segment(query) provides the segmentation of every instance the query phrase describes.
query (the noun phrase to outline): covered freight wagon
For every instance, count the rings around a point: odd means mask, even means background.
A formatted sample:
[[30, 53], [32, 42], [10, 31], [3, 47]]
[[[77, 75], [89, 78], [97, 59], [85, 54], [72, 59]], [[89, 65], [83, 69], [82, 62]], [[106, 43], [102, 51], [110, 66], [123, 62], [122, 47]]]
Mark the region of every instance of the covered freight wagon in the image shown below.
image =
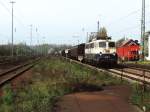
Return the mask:
[[119, 59], [123, 61], [138, 61], [139, 60], [139, 56], [140, 46], [138, 42], [139, 41], [135, 41], [131, 39], [127, 39], [129, 40], [125, 40], [121, 45], [117, 47], [117, 54]]
[[85, 55], [85, 44], [84, 43], [79, 45], [78, 45], [71, 48], [70, 51], [70, 56], [71, 58], [77, 60], [81, 60], [79, 61], [83, 60], [83, 59]]

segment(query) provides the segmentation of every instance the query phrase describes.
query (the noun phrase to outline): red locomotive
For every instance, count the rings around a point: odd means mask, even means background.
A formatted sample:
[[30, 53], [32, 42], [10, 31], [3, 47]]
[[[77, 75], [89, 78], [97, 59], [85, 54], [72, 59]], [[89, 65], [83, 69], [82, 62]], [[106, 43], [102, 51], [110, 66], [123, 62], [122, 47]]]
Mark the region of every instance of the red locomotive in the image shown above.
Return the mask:
[[127, 39], [129, 40], [125, 40], [121, 45], [117, 47], [117, 54], [119, 59], [123, 61], [138, 61], [139, 60], [139, 56], [140, 46], [138, 42], [139, 41], [135, 41], [131, 39]]

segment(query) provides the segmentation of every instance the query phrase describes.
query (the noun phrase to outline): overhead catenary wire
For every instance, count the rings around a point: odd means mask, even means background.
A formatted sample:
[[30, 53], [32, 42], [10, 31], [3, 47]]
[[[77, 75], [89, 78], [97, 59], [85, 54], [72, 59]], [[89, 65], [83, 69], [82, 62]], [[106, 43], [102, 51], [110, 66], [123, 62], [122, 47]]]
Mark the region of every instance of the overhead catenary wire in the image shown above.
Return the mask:
[[[118, 34], [122, 34], [120, 33], [125, 34], [123, 33], [130, 30], [131, 31], [132, 31], [136, 29], [139, 29], [140, 30], [141, 25], [139, 24], [140, 25], [136, 25], [122, 29], [119, 31], [113, 33]], [[150, 21], [146, 21], [145, 24], [149, 25], [150, 23]], [[138, 34], [139, 34], [139, 33], [138, 32]]]
[[[116, 34], [123, 34], [128, 31], [131, 31], [139, 29], [140, 30], [141, 25], [136, 25], [134, 26], [128, 27], [116, 32], [113, 33]], [[146, 25], [150, 24], [150, 21], [149, 21], [145, 23], [148, 24]], [[138, 34], [139, 34], [139, 33], [138, 32]]]
[[[140, 9], [136, 9], [138, 10], [135, 10], [117, 19], [107, 24], [106, 25], [106, 26], [110, 26], [114, 24], [116, 25], [117, 24], [122, 21], [123, 21], [132, 16], [138, 13], [141, 13], [140, 11], [142, 10]], [[149, 8], [150, 6], [150, 5], [148, 5], [144, 8]], [[140, 15], [139, 16], [140, 18]]]
[[[27, 28], [27, 26], [21, 21], [23, 20], [20, 20], [14, 13], [14, 17], [16, 21], [24, 27]], [[9, 8], [7, 8], [5, 4], [1, 1], [0, 2], [1, 6], [5, 7], [4, 8], [10, 15], [11, 17], [11, 12]]]
[[[141, 13], [141, 9], [140, 9], [133, 11], [126, 15], [108, 24], [109, 26], [115, 23], [116, 23], [115, 25], [115, 27], [118, 22], [119, 24], [119, 22], [124, 20], [131, 16], [132, 16], [138, 13]], [[139, 24], [139, 25], [135, 25], [130, 27], [128, 27], [116, 32], [117, 33], [124, 33], [124, 31], [127, 31], [139, 28], [140, 29], [141, 29], [141, 25]], [[150, 5], [148, 5], [144, 8], [146, 8], [150, 7]], [[144, 24], [149, 24], [150, 21], [149, 21]], [[147, 12], [144, 13], [150, 13], [148, 10]], [[140, 23], [141, 20], [139, 18], [139, 23]], [[118, 24], [117, 26], [119, 26]], [[140, 18], [140, 15], [139, 16]]]
[[11, 14], [10, 8], [9, 10], [2, 1], [0, 1], [1, 7], [2, 5], [5, 9], [5, 11], [6, 9], [8, 13]]
[[[13, 14], [15, 20], [20, 25], [26, 29], [28, 29], [28, 25], [26, 25], [22, 22], [22, 20], [20, 19], [15, 14]], [[11, 10], [5, 4], [5, 3], [0, 0], [0, 4], [7, 12], [9, 15], [12, 16], [12, 13]], [[9, 37], [9, 36], [4, 36], [2, 33], [1, 36], [3, 36], [3, 37]], [[16, 28], [15, 28], [15, 32], [16, 32]], [[8, 3], [10, 3], [8, 2]], [[16, 11], [16, 10], [15, 10]], [[25, 30], [24, 30], [25, 31]], [[39, 32], [38, 33], [39, 33]], [[39, 35], [40, 35], [40, 34]]]

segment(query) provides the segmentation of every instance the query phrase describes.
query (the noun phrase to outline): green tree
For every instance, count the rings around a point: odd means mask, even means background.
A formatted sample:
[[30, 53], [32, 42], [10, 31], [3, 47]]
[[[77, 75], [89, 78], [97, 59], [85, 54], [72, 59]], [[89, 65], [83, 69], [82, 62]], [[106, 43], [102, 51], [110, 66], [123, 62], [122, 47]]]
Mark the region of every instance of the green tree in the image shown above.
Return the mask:
[[108, 38], [107, 31], [105, 27], [101, 27], [103, 28], [100, 28], [100, 30], [97, 35], [97, 39], [107, 40], [106, 39]]

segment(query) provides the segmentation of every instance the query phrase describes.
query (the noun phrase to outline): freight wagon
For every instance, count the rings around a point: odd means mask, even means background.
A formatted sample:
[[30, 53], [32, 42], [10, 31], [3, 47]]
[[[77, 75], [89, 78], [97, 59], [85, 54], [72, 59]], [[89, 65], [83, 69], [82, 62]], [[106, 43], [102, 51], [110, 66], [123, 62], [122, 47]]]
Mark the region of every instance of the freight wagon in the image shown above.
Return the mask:
[[71, 48], [70, 51], [70, 58], [81, 61], [84, 59], [85, 53], [85, 44], [84, 43], [79, 45], [78, 45]]

